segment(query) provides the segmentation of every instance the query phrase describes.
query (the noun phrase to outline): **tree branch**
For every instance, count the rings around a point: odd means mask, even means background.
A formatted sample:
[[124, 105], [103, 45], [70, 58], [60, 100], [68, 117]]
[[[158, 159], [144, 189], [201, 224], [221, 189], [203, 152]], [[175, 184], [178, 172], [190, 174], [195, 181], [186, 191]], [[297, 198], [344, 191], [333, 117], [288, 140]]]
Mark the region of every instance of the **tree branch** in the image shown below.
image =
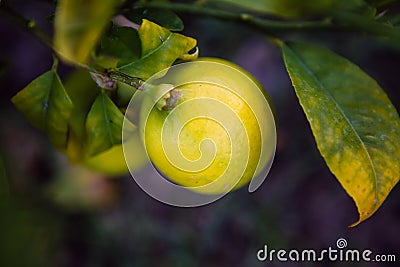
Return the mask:
[[[52, 42], [52, 38], [35, 23], [35, 21], [27, 19], [3, 3], [0, 2], [0, 11], [7, 16], [13, 21], [21, 28], [25, 30], [41, 42], [48, 47], [56, 54], [58, 54]], [[118, 71], [108, 70], [98, 66], [79, 65], [79, 67], [83, 68], [91, 72], [102, 76], [103, 77], [108, 77], [112, 79], [129, 85], [138, 90], [143, 90], [142, 86], [144, 81], [138, 78], [127, 75]]]
[[256, 29], [268, 34], [272, 34], [286, 32], [320, 30], [337, 28], [331, 23], [329, 18], [324, 20], [316, 21], [291, 22], [287, 21], [280, 21], [263, 19], [246, 13], [237, 13], [193, 4], [158, 2], [140, 2], [131, 5], [131, 8], [135, 9], [152, 8], [164, 9], [174, 11], [174, 12], [188, 14], [198, 16], [207, 16], [226, 21], [233, 21]]
[[3, 14], [7, 16], [19, 26], [28, 32], [41, 42], [54, 51], [54, 49], [51, 37], [39, 27], [38, 26], [34, 20], [29, 20], [19, 14], [5, 4], [0, 2], [0, 10]]
[[395, 42], [400, 42], [400, 31], [389, 25], [378, 22], [372, 19], [352, 12], [340, 11], [334, 11], [328, 14], [325, 19], [317, 21], [298, 21], [300, 22], [271, 20], [244, 13], [237, 13], [209, 7], [205, 7], [197, 4], [189, 3], [151, 2], [146, 1], [137, 3], [132, 3], [132, 1], [126, 1], [125, 7], [136, 9], [155, 8], [169, 10], [173, 11], [177, 13], [188, 14], [198, 16], [206, 16], [226, 21], [231, 21], [245, 25], [265, 33], [274, 35], [291, 32], [308, 31], [320, 31], [333, 30], [354, 31], [378, 36], [391, 38]]

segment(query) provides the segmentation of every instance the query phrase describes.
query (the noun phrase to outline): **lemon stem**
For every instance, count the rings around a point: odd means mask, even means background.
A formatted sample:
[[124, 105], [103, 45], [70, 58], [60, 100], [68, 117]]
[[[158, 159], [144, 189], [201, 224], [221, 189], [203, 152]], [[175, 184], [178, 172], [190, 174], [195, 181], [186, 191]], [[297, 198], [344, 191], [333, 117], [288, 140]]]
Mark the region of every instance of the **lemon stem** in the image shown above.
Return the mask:
[[136, 77], [133, 77], [124, 73], [117, 71], [108, 71], [108, 76], [112, 79], [126, 84], [131, 86], [137, 90], [143, 91], [144, 90], [143, 83], [144, 85], [144, 80], [141, 79]]

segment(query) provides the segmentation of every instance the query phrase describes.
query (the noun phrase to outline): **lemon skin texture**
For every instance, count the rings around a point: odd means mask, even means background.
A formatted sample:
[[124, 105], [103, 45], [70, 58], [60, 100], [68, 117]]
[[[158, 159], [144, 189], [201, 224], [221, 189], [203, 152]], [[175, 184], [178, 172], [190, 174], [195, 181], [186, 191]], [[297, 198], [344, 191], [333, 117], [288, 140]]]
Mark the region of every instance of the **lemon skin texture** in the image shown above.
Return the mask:
[[[269, 158], [262, 153], [263, 144], [272, 147], [274, 142], [266, 140], [260, 129], [257, 114], [262, 114], [264, 121], [266, 117], [261, 110], [261, 106], [268, 105], [268, 98], [259, 83], [248, 73], [236, 65], [221, 59], [203, 58], [198, 61], [218, 63], [229, 66], [233, 71], [226, 72], [223, 68], [186, 68], [173, 75], [181, 80], [183, 76], [192, 81], [178, 86], [174, 89], [180, 92], [180, 98], [175, 108], [170, 111], [161, 110], [155, 107], [151, 110], [144, 127], [144, 142], [149, 158], [161, 174], [175, 183], [201, 193], [212, 194], [221, 194], [245, 185], [266, 166]], [[267, 124], [275, 131], [274, 117], [268, 119]], [[257, 91], [249, 90], [250, 84], [255, 85]], [[198, 77], [205, 77], [205, 81], [199, 81]], [[245, 77], [236, 75], [239, 70]]]

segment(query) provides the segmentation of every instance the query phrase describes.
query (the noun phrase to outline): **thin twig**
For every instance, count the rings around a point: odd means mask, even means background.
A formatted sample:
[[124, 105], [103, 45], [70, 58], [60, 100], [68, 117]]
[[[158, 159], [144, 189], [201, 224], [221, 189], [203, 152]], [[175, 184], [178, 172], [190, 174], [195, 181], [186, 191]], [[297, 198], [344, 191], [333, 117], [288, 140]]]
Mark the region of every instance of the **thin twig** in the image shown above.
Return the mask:
[[16, 12], [5, 4], [4, 3], [0, 3], [0, 11], [7, 16], [18, 25], [25, 30], [31, 34], [37, 39], [48, 47], [52, 49], [54, 52], [54, 49], [51, 37], [38, 26], [34, 20], [29, 20], [24, 17]]
[[[3, 3], [0, 2], [0, 11], [6, 15], [20, 27], [28, 32], [37, 39], [52, 50], [56, 55], [57, 53], [52, 41], [52, 38], [35, 23], [35, 21], [27, 19]], [[77, 66], [87, 70], [92, 73], [96, 73], [103, 76], [112, 78], [113, 80], [128, 84], [138, 90], [143, 90], [142, 86], [144, 81], [138, 78], [130, 76], [126, 74], [117, 71], [107, 70], [99, 66], [91, 66], [80, 64]]]

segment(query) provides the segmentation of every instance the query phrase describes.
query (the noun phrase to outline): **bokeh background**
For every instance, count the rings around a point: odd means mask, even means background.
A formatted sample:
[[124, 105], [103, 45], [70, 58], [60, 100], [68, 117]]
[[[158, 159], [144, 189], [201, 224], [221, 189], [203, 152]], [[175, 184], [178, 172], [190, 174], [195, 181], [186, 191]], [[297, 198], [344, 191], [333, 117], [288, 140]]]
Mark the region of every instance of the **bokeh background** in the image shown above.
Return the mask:
[[[0, 18], [0, 64], [0, 266], [86, 266], [115, 266], [119, 267], [140, 266], [205, 266], [389, 266], [389, 263], [343, 263], [326, 261], [322, 263], [262, 263], [257, 260], [255, 253], [265, 245], [272, 249], [324, 249], [330, 246], [335, 248], [337, 238], [346, 238], [349, 248], [368, 249], [380, 254], [396, 254], [400, 262], [400, 187], [395, 187], [384, 204], [373, 217], [354, 228], [347, 227], [358, 219], [355, 205], [330, 172], [318, 152], [306, 119], [299, 105], [284, 66], [279, 50], [260, 33], [238, 25], [211, 19], [182, 16], [185, 26], [184, 34], [195, 37], [198, 41], [201, 56], [219, 57], [233, 61], [250, 72], [264, 85], [274, 104], [278, 134], [278, 146], [275, 160], [267, 180], [255, 193], [249, 194], [245, 188], [233, 192], [215, 203], [197, 208], [178, 208], [165, 205], [151, 198], [140, 189], [129, 175], [113, 178], [69, 165], [66, 159], [51, 147], [44, 135], [31, 126], [11, 104], [10, 98], [32, 80], [50, 68], [52, 63], [51, 51], [30, 35], [19, 28], [1, 13]], [[360, 34], [350, 33], [321, 32], [316, 34], [299, 34], [285, 35], [286, 39], [313, 41], [329, 48], [353, 61], [380, 83], [400, 111], [400, 88], [399, 83], [400, 49]], [[46, 1], [20, 1], [13, 2], [13, 7], [29, 18], [34, 20], [51, 33], [51, 25], [45, 18], [55, 11]], [[59, 71], [65, 79], [72, 69], [62, 64]]]

